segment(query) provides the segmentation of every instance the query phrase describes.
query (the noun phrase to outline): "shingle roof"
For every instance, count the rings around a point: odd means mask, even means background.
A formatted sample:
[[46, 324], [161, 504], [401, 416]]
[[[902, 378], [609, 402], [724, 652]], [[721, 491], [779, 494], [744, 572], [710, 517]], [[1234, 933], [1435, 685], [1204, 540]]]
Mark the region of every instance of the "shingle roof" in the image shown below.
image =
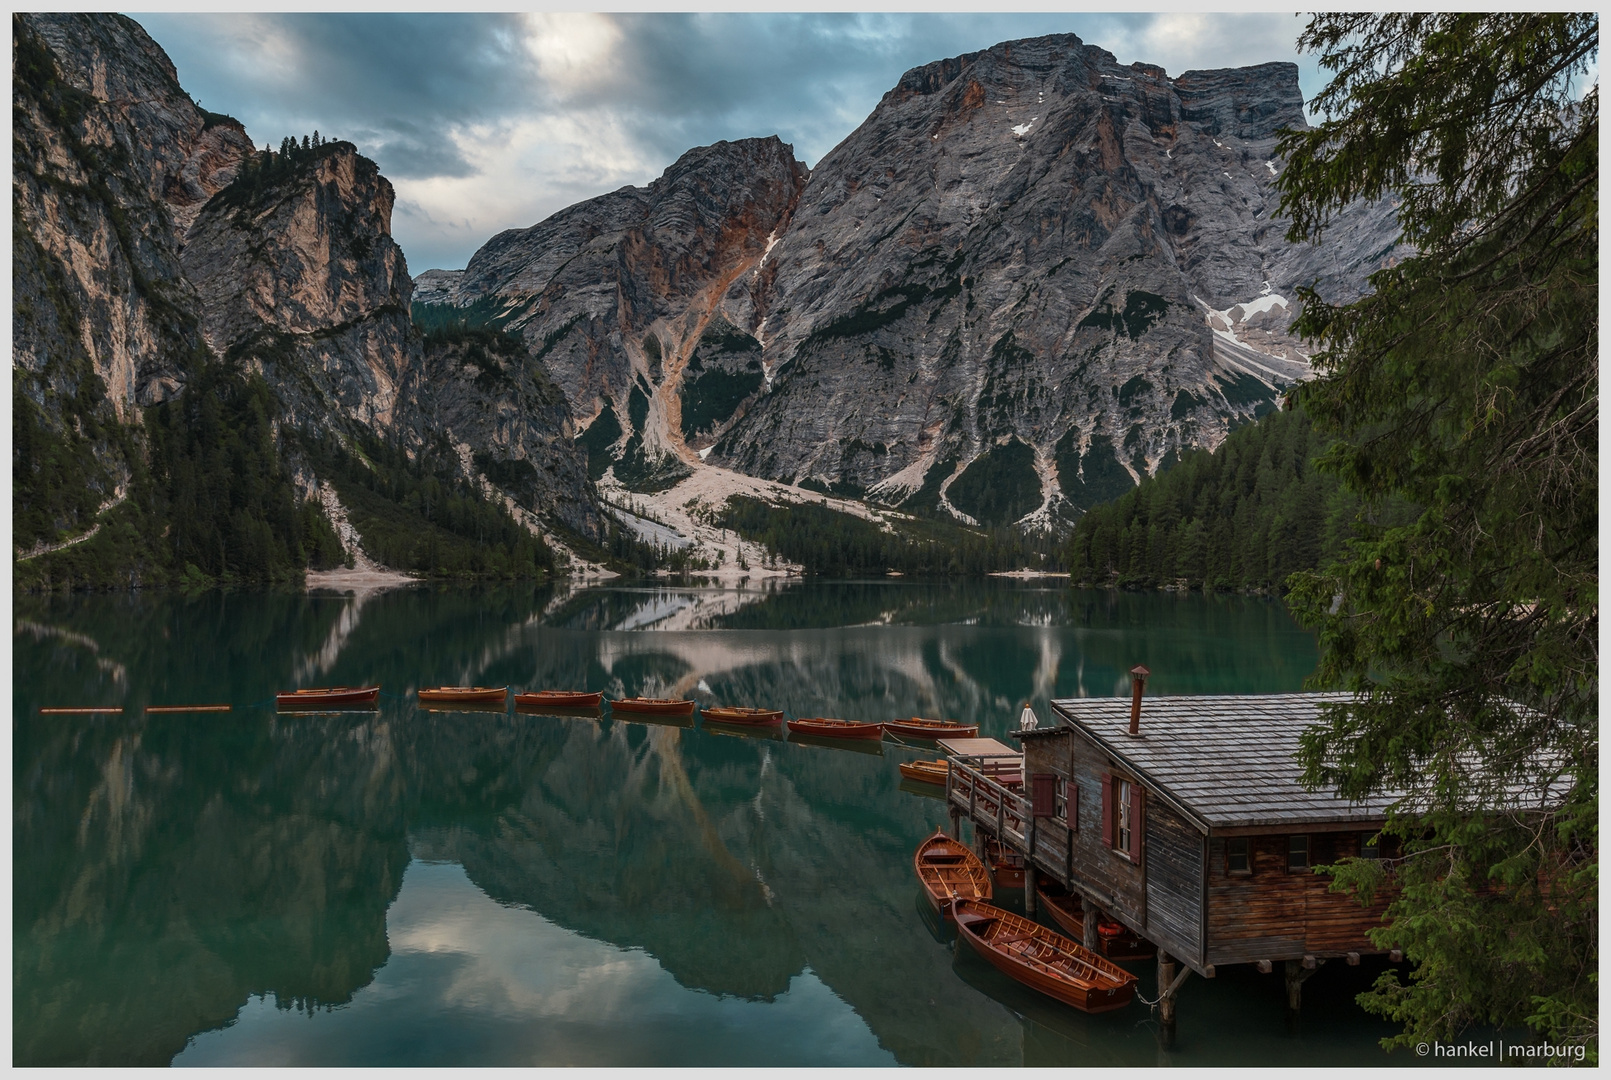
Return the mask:
[[1319, 721], [1320, 704], [1349, 698], [1341, 693], [1301, 693], [1297, 694], [1151, 697], [1143, 700], [1139, 736], [1129, 736], [1129, 697], [1062, 699], [1051, 701], [1054, 716], [1084, 733], [1204, 825], [1214, 828], [1383, 821], [1394, 796], [1387, 793], [1358, 804], [1337, 796], [1333, 790], [1308, 791], [1298, 783], [1302, 770], [1297, 757], [1299, 734]]

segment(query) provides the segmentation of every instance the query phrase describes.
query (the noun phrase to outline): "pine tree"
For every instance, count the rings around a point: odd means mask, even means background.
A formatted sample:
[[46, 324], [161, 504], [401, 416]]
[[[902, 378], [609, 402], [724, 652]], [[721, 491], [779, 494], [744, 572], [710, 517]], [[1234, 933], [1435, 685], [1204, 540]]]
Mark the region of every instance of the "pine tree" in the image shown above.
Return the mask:
[[[1406, 855], [1394, 870], [1402, 889], [1376, 942], [1401, 948], [1415, 966], [1406, 985], [1388, 973], [1362, 1003], [1405, 1024], [1397, 1045], [1453, 1036], [1469, 1025], [1528, 1025], [1555, 1043], [1578, 1043], [1597, 1056], [1597, 163], [1597, 87], [1579, 97], [1577, 79], [1597, 65], [1597, 14], [1316, 15], [1300, 39], [1335, 75], [1313, 104], [1329, 118], [1317, 128], [1284, 136], [1283, 202], [1294, 242], [1318, 240], [1332, 215], [1358, 199], [1395, 198], [1410, 257], [1373, 275], [1369, 296], [1339, 307], [1306, 290], [1298, 330], [1322, 346], [1314, 361], [1322, 375], [1298, 397], [1336, 444], [1318, 463], [1359, 497], [1362, 509], [1337, 562], [1296, 579], [1290, 602], [1323, 642], [1316, 684], [1357, 691], [1304, 738], [1305, 778], [1355, 799], [1401, 792], [1387, 830], [1403, 838]], [[1372, 890], [1381, 864], [1340, 867], [1338, 885]]]

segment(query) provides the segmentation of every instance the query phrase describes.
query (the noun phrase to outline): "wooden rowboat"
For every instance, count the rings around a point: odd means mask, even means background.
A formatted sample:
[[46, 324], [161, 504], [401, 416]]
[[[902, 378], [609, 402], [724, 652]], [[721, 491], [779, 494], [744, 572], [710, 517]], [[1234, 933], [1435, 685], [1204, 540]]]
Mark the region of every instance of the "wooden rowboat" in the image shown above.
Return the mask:
[[423, 688], [418, 691], [418, 699], [422, 702], [445, 703], [501, 703], [506, 700], [509, 688], [505, 686], [496, 688], [476, 687], [443, 686], [435, 688]]
[[[1042, 878], [1037, 887], [1037, 893], [1043, 909], [1072, 938], [1083, 942], [1086, 915], [1080, 900], [1050, 879]], [[1156, 955], [1156, 946], [1116, 922], [1105, 921], [1097, 927], [1097, 950], [1109, 959], [1123, 961], [1149, 959]]]
[[990, 867], [996, 886], [1000, 888], [1022, 888], [1025, 883], [1025, 872], [1023, 856], [994, 839], [986, 843], [986, 860]]
[[[799, 718], [787, 722], [788, 729], [792, 732], [830, 738], [847, 739], [878, 740], [882, 737], [883, 725], [879, 723], [869, 723], [827, 718]], [[704, 715], [709, 716], [709, 709]]]
[[943, 786], [946, 782], [949, 770], [949, 762], [942, 759], [934, 761], [903, 762], [898, 767], [903, 776], [915, 781]]
[[633, 697], [612, 700], [610, 705], [613, 712], [621, 712], [672, 715], [692, 715], [696, 704], [693, 700], [664, 699]]
[[351, 707], [378, 704], [379, 686], [355, 688], [351, 687], [340, 687], [298, 690], [293, 692], [282, 692], [276, 695], [276, 709], [288, 709], [339, 706]]
[[741, 707], [707, 707], [700, 710], [703, 720], [722, 723], [766, 726], [782, 723], [783, 715], [781, 710]]
[[988, 872], [981, 861], [967, 846], [939, 831], [921, 843], [914, 856], [914, 868], [930, 904], [943, 919], [948, 921], [953, 918], [951, 903], [954, 899], [989, 900], [992, 896], [992, 888]]
[[1042, 907], [1062, 930], [1076, 940], [1083, 940], [1084, 935], [1085, 915], [1081, 901], [1058, 886], [1043, 880], [1037, 887], [1037, 895]]
[[1103, 1013], [1128, 1006], [1135, 992], [1137, 977], [1065, 936], [1011, 912], [976, 900], [958, 899], [951, 903], [960, 938], [1000, 971], [1031, 988], [1088, 1013]]
[[932, 740], [944, 738], [965, 738], [978, 736], [978, 725], [965, 725], [954, 721], [927, 719], [914, 717], [909, 719], [888, 721], [883, 726], [886, 731], [897, 736]]
[[549, 690], [515, 694], [514, 701], [517, 707], [597, 708], [602, 704], [603, 692], [565, 691], [557, 691]]
[[1110, 920], [1099, 921], [1097, 929], [1099, 950], [1111, 960], [1138, 960], [1150, 958], [1156, 955], [1156, 947], [1121, 924]]

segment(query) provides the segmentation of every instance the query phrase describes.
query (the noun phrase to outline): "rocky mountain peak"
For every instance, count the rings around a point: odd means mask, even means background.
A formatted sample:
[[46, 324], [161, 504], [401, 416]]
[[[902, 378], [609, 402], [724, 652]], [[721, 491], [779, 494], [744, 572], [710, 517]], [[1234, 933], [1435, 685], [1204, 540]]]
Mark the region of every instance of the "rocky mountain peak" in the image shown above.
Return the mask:
[[1207, 135], [1228, 135], [1245, 140], [1260, 140], [1272, 137], [1285, 128], [1300, 130], [1308, 128], [1296, 63], [1273, 62], [1246, 68], [1187, 71], [1171, 82], [1179, 99], [1182, 118], [1197, 125]]
[[[696, 459], [683, 433], [682, 390], [685, 369], [706, 370], [705, 358], [722, 367], [709, 346], [700, 359], [700, 341], [730, 333], [744, 338], [767, 308], [771, 275], [763, 263], [785, 228], [810, 174], [786, 143], [774, 136], [715, 143], [686, 152], [648, 186], [623, 188], [567, 209], [529, 228], [500, 233], [474, 254], [464, 272], [435, 271], [422, 275], [421, 316], [435, 308], [522, 334], [556, 380], [579, 419], [594, 461], [622, 460], [621, 471], [640, 483], [683, 474]], [[743, 385], [760, 376], [746, 370]]]
[[1296, 287], [1316, 282], [1331, 294], [1358, 294], [1369, 272], [1390, 256], [1398, 233], [1390, 209], [1357, 207], [1322, 249], [1288, 246], [1278, 210], [1276, 133], [1305, 126], [1295, 64], [1185, 73], [1173, 80], [1156, 64], [1119, 65], [1111, 53], [1066, 34], [1014, 41], [908, 70], [865, 121], [807, 173], [775, 137], [690, 150], [646, 189], [626, 188], [572, 207], [535, 226], [494, 236], [461, 275], [432, 278], [431, 301], [523, 333], [581, 417], [592, 470], [643, 490], [670, 483], [702, 462], [971, 521], [1053, 524], [1116, 495], [1192, 447], [1211, 447], [1310, 373], [1306, 357], [1286, 331], [1296, 313]]

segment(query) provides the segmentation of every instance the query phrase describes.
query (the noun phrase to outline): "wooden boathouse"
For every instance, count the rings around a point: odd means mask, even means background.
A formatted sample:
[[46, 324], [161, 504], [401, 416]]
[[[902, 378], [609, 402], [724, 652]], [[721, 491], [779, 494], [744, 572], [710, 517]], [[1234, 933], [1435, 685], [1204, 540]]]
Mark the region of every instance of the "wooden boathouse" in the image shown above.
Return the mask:
[[1348, 857], [1378, 857], [1375, 836], [1384, 823], [1388, 801], [1358, 803], [1301, 787], [1297, 752], [1301, 733], [1320, 720], [1320, 706], [1345, 695], [1312, 693], [1149, 698], [1142, 707], [1140, 667], [1133, 698], [1054, 699], [1050, 724], [1011, 733], [1022, 745], [1022, 785], [1005, 785], [987, 775], [1001, 766], [953, 753], [946, 794], [955, 833], [962, 816], [973, 821], [976, 837], [996, 838], [1024, 854], [1031, 876], [1025, 890], [1026, 906], [1034, 912], [1034, 875], [1059, 883], [1082, 900], [1086, 945], [1096, 945], [1096, 921], [1105, 915], [1158, 947], [1164, 1029], [1173, 1028], [1173, 993], [1189, 970], [1211, 979], [1220, 965], [1252, 963], [1265, 973], [1284, 963], [1290, 1010], [1299, 1007], [1299, 985], [1327, 958], [1341, 958], [1354, 965], [1362, 954], [1380, 952], [1367, 937], [1395, 893], [1385, 889], [1367, 909], [1347, 895], [1328, 891], [1330, 879], [1312, 869]]

